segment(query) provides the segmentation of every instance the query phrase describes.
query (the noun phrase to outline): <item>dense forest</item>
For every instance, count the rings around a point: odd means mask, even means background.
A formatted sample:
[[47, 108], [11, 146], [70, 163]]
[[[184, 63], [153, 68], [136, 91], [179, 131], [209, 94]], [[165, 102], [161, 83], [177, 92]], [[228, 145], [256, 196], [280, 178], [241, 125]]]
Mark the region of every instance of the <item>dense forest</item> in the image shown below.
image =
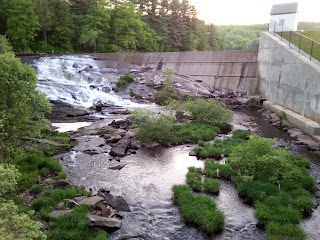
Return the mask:
[[68, 0], [0, 0], [0, 34], [6, 35], [16, 52], [95, 52], [142, 51], [173, 51], [214, 50], [218, 48], [216, 30], [213, 24], [206, 24], [197, 18], [195, 8], [189, 4], [188, 0], [153, 0], [149, 1], [143, 0]]
[[[0, 0], [0, 34], [7, 37], [15, 52], [45, 52], [50, 53], [95, 52], [116, 52], [137, 51], [141, 52], [156, 51], [192, 51], [215, 50], [242, 50], [257, 49], [261, 31], [267, 30], [267, 24], [240, 26], [233, 25], [219, 26], [208, 24], [198, 19], [195, 7], [191, 5], [188, 0], [9, 0]], [[299, 23], [299, 30], [307, 31], [320, 29], [320, 23]]]

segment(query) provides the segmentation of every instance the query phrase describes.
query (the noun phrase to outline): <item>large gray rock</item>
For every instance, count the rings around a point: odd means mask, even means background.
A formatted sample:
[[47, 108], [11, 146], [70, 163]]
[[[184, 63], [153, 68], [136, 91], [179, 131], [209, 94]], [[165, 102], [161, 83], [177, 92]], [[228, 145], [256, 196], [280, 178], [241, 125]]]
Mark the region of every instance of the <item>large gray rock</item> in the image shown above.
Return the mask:
[[112, 136], [108, 135], [110, 136], [104, 136], [105, 140], [106, 138], [105, 142], [108, 143], [116, 143], [122, 138], [121, 135], [115, 134], [117, 135]]
[[139, 140], [135, 139], [133, 139], [130, 143], [129, 148], [132, 149], [137, 150], [141, 148], [142, 146], [141, 142]]
[[298, 138], [299, 136], [303, 135], [303, 133], [300, 129], [294, 128], [290, 129], [289, 128], [288, 133], [289, 135], [294, 138]]
[[85, 198], [79, 202], [77, 203], [80, 205], [86, 205], [93, 206], [100, 202], [101, 201], [105, 200], [104, 199], [103, 197], [97, 196], [93, 196], [91, 197]]
[[55, 210], [49, 213], [49, 217], [57, 219], [58, 218], [67, 214], [71, 212], [73, 210], [68, 209], [70, 210]]
[[93, 226], [102, 227], [117, 228], [121, 228], [122, 224], [123, 223], [119, 220], [114, 218], [109, 218], [101, 216], [94, 215], [88, 214], [86, 217], [86, 218], [88, 225]]
[[112, 156], [124, 157], [131, 142], [131, 139], [124, 137], [115, 144], [111, 149], [109, 153]]
[[319, 143], [315, 142], [311, 137], [304, 135], [300, 135], [299, 137], [298, 135], [297, 142], [300, 143], [307, 145], [310, 149], [315, 150], [319, 150], [320, 148], [320, 147]]
[[111, 206], [113, 209], [121, 211], [130, 212], [129, 204], [128, 203], [124, 198], [125, 197], [119, 196], [114, 196], [107, 191], [103, 189], [100, 189], [97, 195], [103, 198], [109, 206]]

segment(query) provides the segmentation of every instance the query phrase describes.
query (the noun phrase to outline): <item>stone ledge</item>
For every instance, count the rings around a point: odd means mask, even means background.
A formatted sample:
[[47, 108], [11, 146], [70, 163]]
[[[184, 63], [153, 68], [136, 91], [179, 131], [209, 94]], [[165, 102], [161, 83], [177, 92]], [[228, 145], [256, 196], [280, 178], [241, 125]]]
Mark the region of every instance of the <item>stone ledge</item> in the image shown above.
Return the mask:
[[273, 112], [279, 115], [280, 112], [284, 112], [286, 113], [286, 117], [289, 123], [300, 129], [306, 134], [310, 135], [314, 140], [319, 141], [320, 141], [320, 124], [303, 116], [296, 113], [277, 104], [270, 101], [263, 101], [263, 106]]

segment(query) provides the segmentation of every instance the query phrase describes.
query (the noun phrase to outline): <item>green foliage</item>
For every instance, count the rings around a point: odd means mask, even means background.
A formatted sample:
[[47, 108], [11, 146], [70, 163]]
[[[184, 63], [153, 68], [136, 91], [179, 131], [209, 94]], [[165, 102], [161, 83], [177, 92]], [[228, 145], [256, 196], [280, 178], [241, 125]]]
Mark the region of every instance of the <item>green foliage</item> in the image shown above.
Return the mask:
[[210, 126], [203, 124], [197, 124], [175, 125], [175, 119], [172, 115], [166, 114], [153, 114], [152, 112], [136, 110], [132, 112], [131, 118], [133, 123], [133, 127], [139, 128], [138, 134], [137, 136], [140, 141], [144, 143], [150, 143], [154, 141], [165, 144], [179, 144], [184, 143], [197, 142], [200, 140], [209, 140], [214, 138], [219, 130], [216, 126]]
[[158, 105], [163, 106], [167, 105], [170, 101], [179, 99], [178, 98], [178, 95], [173, 91], [173, 87], [172, 85], [173, 83], [172, 76], [175, 70], [168, 68], [167, 67], [164, 73], [164, 86], [159, 90], [155, 96], [155, 101]]
[[[305, 159], [294, 155], [287, 150], [273, 146], [272, 141], [264, 138], [255, 137], [242, 144], [234, 148], [228, 160], [236, 177], [234, 177], [239, 194], [247, 203], [255, 203], [256, 213], [260, 226], [267, 226], [268, 231], [268, 235], [267, 239], [290, 239], [291, 234], [297, 233], [296, 239], [304, 239], [304, 234], [302, 230], [290, 224], [298, 224], [301, 220], [302, 216], [309, 216], [314, 208], [314, 204], [310, 192], [315, 191], [315, 180], [309, 176], [307, 169], [309, 166]], [[289, 232], [279, 231], [284, 224]]]
[[188, 173], [187, 173], [186, 177], [186, 181], [187, 183], [193, 191], [197, 192], [201, 192], [203, 183], [202, 185], [201, 174], [201, 168], [189, 167]]
[[250, 131], [244, 130], [243, 130], [237, 129], [239, 130], [234, 130], [232, 133], [232, 138], [239, 139], [248, 140], [251, 134]]
[[198, 123], [206, 124], [211, 125], [218, 126], [218, 127], [227, 123], [230, 123], [232, 119], [232, 111], [226, 108], [219, 102], [215, 100], [210, 99], [191, 99], [181, 103], [175, 101], [171, 101], [168, 105], [169, 108], [176, 110], [182, 110], [187, 111], [191, 113], [193, 119]]
[[233, 138], [226, 138], [228, 139], [220, 140], [216, 140], [212, 142], [203, 143], [202, 146], [199, 146], [195, 147], [194, 151], [196, 152], [197, 156], [204, 159], [209, 158], [221, 159], [224, 156], [229, 156], [233, 149], [235, 147], [244, 142], [244, 140]]
[[219, 180], [206, 177], [203, 184], [204, 190], [205, 193], [214, 194], [218, 194], [219, 192], [220, 186], [220, 182]]
[[0, 35], [0, 54], [11, 52], [12, 52], [12, 48], [9, 42], [5, 36]]
[[267, 227], [267, 231], [268, 235], [267, 240], [302, 240], [306, 239], [307, 236], [305, 232], [300, 228], [296, 225], [290, 224], [285, 224], [279, 225], [274, 223], [270, 223]]
[[142, 99], [142, 96], [140, 94], [136, 93], [132, 90], [130, 90], [130, 96], [135, 98], [136, 99]]
[[220, 178], [228, 180], [231, 180], [232, 172], [232, 170], [230, 166], [228, 165], [216, 163], [214, 160], [212, 160], [209, 159], [205, 161], [205, 165], [204, 170], [206, 176], [210, 178]]
[[17, 0], [11, 0], [9, 4], [7, 5], [8, 9], [6, 9], [7, 13], [7, 29], [6, 33], [15, 51], [23, 52], [27, 52], [31, 51], [31, 47], [33, 43], [35, 37], [40, 27], [37, 16], [34, 11], [34, 5], [32, 0], [23, 0], [25, 1]]
[[0, 217], [1, 215], [0, 224], [0, 234], [3, 238], [1, 239], [10, 240], [16, 240], [20, 239], [27, 240], [43, 240], [47, 237], [41, 232], [40, 228], [41, 224], [32, 220], [31, 217], [34, 212], [30, 211], [25, 213], [21, 213], [16, 205], [11, 201], [0, 201]]
[[36, 85], [37, 81], [34, 69], [30, 66], [24, 65], [12, 54], [6, 53], [4, 54], [0, 54], [0, 114], [2, 121], [2, 128], [0, 128], [0, 142], [6, 143], [6, 146], [2, 146], [1, 152], [5, 155], [8, 151], [5, 147], [12, 145], [18, 146], [22, 137], [33, 136], [40, 134], [40, 130], [46, 123], [43, 121], [45, 113], [49, 111], [50, 107], [48, 101], [43, 94], [40, 94], [36, 89]]
[[117, 87], [122, 88], [126, 88], [130, 83], [134, 82], [133, 76], [131, 74], [127, 74], [121, 77], [120, 78], [116, 84]]
[[173, 188], [173, 202], [179, 207], [180, 213], [182, 217], [186, 224], [190, 224], [199, 227], [201, 231], [210, 236], [221, 231], [224, 225], [224, 216], [217, 208], [215, 203], [210, 197], [193, 194], [191, 190], [188, 186], [184, 185], [174, 185]]
[[170, 142], [170, 136], [172, 132], [175, 127], [175, 120], [173, 116], [164, 114], [152, 114], [148, 112], [142, 111], [134, 111], [132, 115], [132, 119], [135, 127], [139, 127], [139, 131], [137, 136], [140, 141], [144, 143], [150, 143], [154, 141], [157, 141], [161, 143], [166, 143]]
[[27, 189], [31, 187], [35, 184], [37, 183], [38, 176], [41, 175], [45, 177], [49, 175], [50, 174], [58, 175], [63, 173], [62, 168], [59, 162], [56, 161], [46, 157], [38, 153], [34, 153], [36, 154], [26, 154], [22, 156], [21, 157], [17, 162], [17, 166], [20, 171], [22, 174], [18, 187], [19, 190], [23, 190]]
[[20, 174], [14, 165], [4, 164], [0, 163], [0, 200], [3, 195], [9, 192], [11, 192], [15, 190], [17, 182], [20, 177]]
[[90, 213], [90, 207], [86, 206], [77, 207], [70, 213], [61, 217], [54, 221], [48, 233], [48, 240], [80, 240], [84, 239], [89, 240], [105, 240], [107, 236], [105, 232], [101, 230], [97, 231], [89, 227], [85, 219], [86, 214]]
[[88, 196], [90, 194], [89, 193], [83, 190], [73, 187], [68, 187], [65, 189], [58, 189], [48, 190], [46, 191], [34, 201], [32, 203], [32, 208], [36, 211], [40, 211], [40, 210], [44, 211], [53, 207], [59, 202], [64, 199], [71, 199], [75, 197], [79, 194], [80, 195]]

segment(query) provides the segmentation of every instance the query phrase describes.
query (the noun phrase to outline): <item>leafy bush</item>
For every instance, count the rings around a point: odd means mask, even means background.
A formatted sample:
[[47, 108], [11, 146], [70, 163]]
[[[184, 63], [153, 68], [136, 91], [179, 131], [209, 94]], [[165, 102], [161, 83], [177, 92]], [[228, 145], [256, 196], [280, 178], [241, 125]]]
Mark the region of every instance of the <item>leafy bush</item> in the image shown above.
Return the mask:
[[204, 190], [205, 193], [214, 194], [215, 194], [219, 193], [220, 187], [220, 182], [219, 180], [206, 177], [203, 184]]
[[198, 123], [206, 124], [211, 125], [218, 126], [224, 125], [231, 122], [232, 118], [232, 111], [226, 108], [219, 102], [215, 100], [201, 99], [191, 99], [182, 103], [175, 101], [171, 101], [168, 105], [169, 108], [176, 110], [182, 110], [187, 111], [191, 113], [193, 119]]
[[34, 184], [31, 188], [31, 192], [35, 194], [41, 193], [44, 189], [44, 187], [38, 184]]
[[85, 219], [86, 214], [90, 213], [90, 207], [86, 206], [81, 206], [73, 209], [74, 210], [70, 213], [58, 218], [50, 227], [50, 231], [48, 233], [48, 240], [84, 240], [82, 239], [91, 240], [105, 240], [107, 237], [105, 232], [101, 230], [99, 231], [93, 229], [89, 227]]
[[0, 163], [0, 201], [2, 196], [3, 195], [9, 192], [13, 192], [15, 189], [18, 181], [20, 177], [20, 174], [14, 165], [4, 164]]
[[139, 111], [134, 111], [132, 115], [133, 126], [140, 128], [137, 136], [140, 141], [144, 143], [150, 143], [156, 141], [162, 143], [167, 143], [170, 141], [170, 137], [175, 127], [175, 119], [173, 116], [165, 114], [152, 114], [151, 112]]
[[121, 88], [125, 88], [131, 83], [134, 81], [133, 76], [130, 74], [125, 74], [124, 76], [120, 77], [120, 78], [116, 84], [117, 87]]
[[223, 213], [216, 209], [216, 205], [210, 197], [193, 194], [191, 190], [188, 186], [184, 185], [174, 185], [173, 188], [173, 201], [179, 208], [182, 218], [186, 224], [191, 224], [199, 227], [201, 231], [210, 236], [221, 231], [224, 225], [224, 217]]

